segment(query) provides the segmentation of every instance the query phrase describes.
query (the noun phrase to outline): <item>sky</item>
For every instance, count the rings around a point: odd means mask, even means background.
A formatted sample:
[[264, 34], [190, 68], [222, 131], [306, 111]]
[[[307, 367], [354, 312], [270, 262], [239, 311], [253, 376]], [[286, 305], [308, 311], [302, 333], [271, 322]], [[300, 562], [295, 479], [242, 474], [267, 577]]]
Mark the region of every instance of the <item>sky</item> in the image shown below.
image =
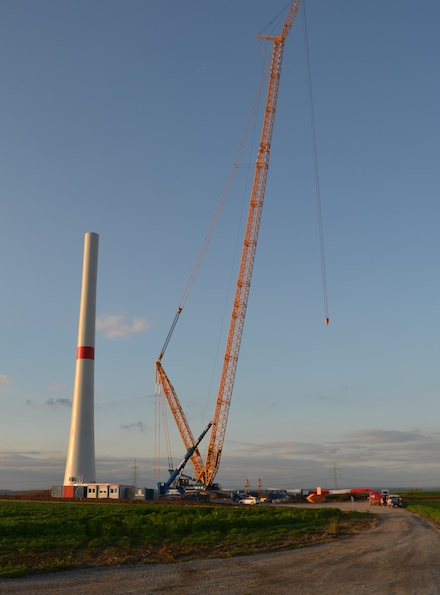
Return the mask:
[[[168, 476], [167, 448], [154, 385], [154, 365], [169, 330], [237, 154], [270, 52], [272, 42], [259, 42], [257, 34], [279, 34], [286, 11], [285, 0], [164, 1], [120, 0], [0, 0], [0, 260], [0, 490], [44, 489], [62, 483], [66, 460], [75, 367], [84, 235], [88, 230], [100, 234], [95, 369], [95, 432], [97, 481], [132, 483], [135, 466], [138, 484], [152, 488], [159, 478], [154, 460], [160, 455], [160, 480]], [[439, 316], [440, 124], [439, 32], [440, 4], [437, 0], [373, 0], [369, 2], [309, 0], [303, 4], [286, 41], [266, 193], [249, 303], [218, 480], [225, 487], [254, 486], [296, 488], [390, 487], [423, 488], [440, 486]], [[264, 109], [265, 90], [215, 231], [163, 360], [194, 435], [198, 436], [213, 415], [246, 212]], [[171, 415], [167, 416], [174, 466], [186, 452]], [[323, 290], [318, 203], [321, 207], [327, 292]], [[324, 325], [326, 297], [330, 326]], [[316, 140], [317, 169], [314, 158], [313, 133]]]

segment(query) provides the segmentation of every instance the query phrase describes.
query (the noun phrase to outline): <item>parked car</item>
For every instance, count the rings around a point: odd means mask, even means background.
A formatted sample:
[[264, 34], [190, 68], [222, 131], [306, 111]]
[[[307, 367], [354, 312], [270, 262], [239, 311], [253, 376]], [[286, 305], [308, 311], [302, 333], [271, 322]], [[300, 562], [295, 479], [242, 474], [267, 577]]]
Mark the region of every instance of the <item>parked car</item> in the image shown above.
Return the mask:
[[244, 492], [237, 491], [230, 494], [230, 498], [235, 502], [239, 502], [239, 501], [247, 496], [248, 495]]
[[251, 495], [246, 495], [245, 497], [239, 500], [239, 504], [248, 505], [255, 505], [259, 503], [260, 502], [259, 498], [256, 497]]
[[403, 507], [403, 503], [401, 497], [398, 495], [390, 494], [392, 495], [388, 495], [387, 499], [387, 503], [388, 507]]
[[279, 491], [273, 491], [268, 494], [267, 501], [274, 504], [285, 503], [290, 502], [290, 498], [285, 490], [281, 490]]

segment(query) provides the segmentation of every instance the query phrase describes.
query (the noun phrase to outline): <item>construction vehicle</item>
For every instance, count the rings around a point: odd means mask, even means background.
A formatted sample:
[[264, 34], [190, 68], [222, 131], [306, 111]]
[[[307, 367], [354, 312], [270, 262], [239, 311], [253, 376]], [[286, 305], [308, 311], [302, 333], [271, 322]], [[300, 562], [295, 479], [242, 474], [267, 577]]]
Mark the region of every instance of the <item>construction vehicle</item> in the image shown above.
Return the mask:
[[280, 34], [276, 36], [259, 35], [258, 38], [273, 41], [273, 49], [265, 110], [248, 211], [247, 220], [230, 323], [212, 426], [205, 462], [196, 447], [196, 443], [174, 388], [164, 370], [162, 364], [163, 355], [182, 309], [180, 306], [156, 364], [156, 381], [167, 400], [181, 436], [192, 463], [196, 479], [208, 488], [212, 485], [219, 468], [225, 436], [243, 331], [253, 270], [268, 173], [270, 153], [285, 41], [298, 12], [300, 0], [295, 0], [290, 7]]
[[172, 489], [175, 494], [181, 494], [185, 491], [182, 485], [180, 485], [179, 480], [187, 463], [208, 431], [212, 425], [210, 421], [207, 426], [192, 447], [190, 447], [182, 460], [175, 470], [171, 472], [169, 479], [165, 482], [158, 482], [158, 490], [160, 495], [164, 495], [169, 494]]

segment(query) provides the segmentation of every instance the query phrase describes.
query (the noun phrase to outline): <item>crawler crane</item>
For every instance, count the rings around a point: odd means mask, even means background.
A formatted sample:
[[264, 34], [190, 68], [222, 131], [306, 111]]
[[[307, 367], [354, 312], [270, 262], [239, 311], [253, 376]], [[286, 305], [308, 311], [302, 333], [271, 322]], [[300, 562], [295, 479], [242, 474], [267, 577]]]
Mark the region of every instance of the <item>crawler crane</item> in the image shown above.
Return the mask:
[[206, 458], [204, 463], [197, 447], [199, 441], [195, 441], [176, 393], [162, 366], [162, 358], [181, 311], [180, 307], [156, 364], [156, 381], [166, 397], [187, 451], [194, 450], [191, 459], [197, 481], [208, 487], [212, 485], [219, 468], [226, 430], [243, 331], [256, 250], [268, 173], [271, 145], [285, 41], [289, 33], [299, 9], [300, 0], [295, 0], [290, 7], [281, 32], [278, 36], [258, 36], [273, 42], [273, 48], [270, 75], [259, 149], [255, 169], [240, 263], [227, 341], [215, 409]]

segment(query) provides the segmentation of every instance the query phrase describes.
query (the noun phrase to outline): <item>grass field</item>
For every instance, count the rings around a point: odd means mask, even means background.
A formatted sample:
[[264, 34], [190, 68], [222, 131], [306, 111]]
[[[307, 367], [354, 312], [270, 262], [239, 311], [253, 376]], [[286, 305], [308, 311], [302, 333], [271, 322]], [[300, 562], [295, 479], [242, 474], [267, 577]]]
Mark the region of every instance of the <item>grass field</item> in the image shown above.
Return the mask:
[[405, 502], [405, 506], [409, 511], [424, 517], [429, 518], [439, 523], [440, 523], [440, 492], [408, 492], [401, 495]]
[[0, 577], [6, 578], [66, 569], [124, 564], [143, 564], [187, 560], [196, 558], [223, 557], [282, 549], [303, 547], [310, 544], [330, 540], [363, 530], [372, 524], [374, 517], [353, 511], [345, 514], [336, 508], [242, 507], [223, 505], [192, 506], [117, 504], [73, 502], [30, 502], [0, 499]]

